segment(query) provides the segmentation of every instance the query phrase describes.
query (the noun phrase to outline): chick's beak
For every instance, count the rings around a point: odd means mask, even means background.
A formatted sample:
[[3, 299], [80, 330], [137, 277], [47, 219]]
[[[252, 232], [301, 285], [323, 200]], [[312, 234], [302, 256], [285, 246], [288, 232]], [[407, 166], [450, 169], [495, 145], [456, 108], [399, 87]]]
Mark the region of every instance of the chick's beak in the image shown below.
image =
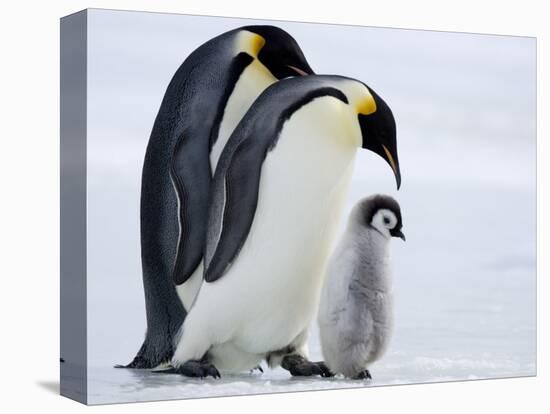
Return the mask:
[[406, 241], [406, 238], [404, 234], [401, 229], [397, 230], [393, 230], [391, 233], [392, 236], [394, 237], [398, 237], [402, 239], [404, 241]]

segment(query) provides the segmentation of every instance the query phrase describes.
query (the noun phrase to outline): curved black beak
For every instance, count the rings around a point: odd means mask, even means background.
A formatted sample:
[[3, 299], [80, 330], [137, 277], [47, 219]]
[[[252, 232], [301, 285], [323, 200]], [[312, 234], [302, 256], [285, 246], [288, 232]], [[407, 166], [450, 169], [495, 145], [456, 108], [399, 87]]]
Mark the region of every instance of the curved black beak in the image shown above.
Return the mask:
[[373, 98], [375, 105], [374, 111], [367, 114], [360, 113], [358, 116], [363, 140], [362, 147], [372, 151], [381, 156], [390, 166], [395, 176], [397, 187], [399, 190], [401, 183], [401, 176], [397, 152], [396, 131], [395, 119], [391, 110], [387, 104], [372, 89], [368, 88]]
[[401, 229], [395, 230], [395, 229], [390, 232], [390, 233], [392, 236], [393, 237], [398, 237], [402, 239], [404, 241], [406, 241], [406, 238], [404, 234]]

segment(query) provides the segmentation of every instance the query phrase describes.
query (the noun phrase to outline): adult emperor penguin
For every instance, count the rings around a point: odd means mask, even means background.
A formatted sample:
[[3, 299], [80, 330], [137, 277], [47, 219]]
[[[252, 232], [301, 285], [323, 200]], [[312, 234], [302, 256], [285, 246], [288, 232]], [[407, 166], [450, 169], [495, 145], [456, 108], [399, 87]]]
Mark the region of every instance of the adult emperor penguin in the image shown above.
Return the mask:
[[152, 130], [143, 165], [141, 196], [141, 255], [147, 319], [146, 338], [136, 357], [127, 367], [134, 368], [152, 368], [171, 359], [173, 352], [173, 340], [202, 281], [202, 269], [201, 262], [203, 255], [211, 177], [220, 154], [231, 132], [252, 103], [265, 88], [279, 79], [295, 75], [312, 74], [311, 69], [296, 41], [282, 29], [272, 26], [246, 26], [223, 34], [210, 40], [191, 53], [175, 73], [166, 91]]
[[222, 153], [213, 179], [205, 255], [204, 281], [184, 322], [172, 363], [175, 370], [187, 376], [219, 376], [219, 370], [238, 371], [252, 369], [264, 358], [271, 367], [280, 364], [294, 375], [331, 375], [323, 363], [309, 362], [307, 348], [308, 327], [316, 311], [323, 280], [324, 269], [350, 181], [357, 148], [362, 147], [381, 155], [391, 166], [399, 188], [400, 174], [396, 145], [396, 126], [391, 110], [374, 91], [361, 82], [346, 77], [313, 75], [279, 81], [263, 92], [235, 129]]

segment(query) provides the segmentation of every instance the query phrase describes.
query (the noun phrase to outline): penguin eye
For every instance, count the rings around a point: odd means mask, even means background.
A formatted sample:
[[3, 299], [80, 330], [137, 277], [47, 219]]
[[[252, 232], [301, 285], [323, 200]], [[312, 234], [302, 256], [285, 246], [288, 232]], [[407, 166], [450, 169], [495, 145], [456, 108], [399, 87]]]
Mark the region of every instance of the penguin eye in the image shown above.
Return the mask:
[[384, 216], [383, 220], [384, 224], [389, 225], [390, 223], [390, 219], [386, 216]]

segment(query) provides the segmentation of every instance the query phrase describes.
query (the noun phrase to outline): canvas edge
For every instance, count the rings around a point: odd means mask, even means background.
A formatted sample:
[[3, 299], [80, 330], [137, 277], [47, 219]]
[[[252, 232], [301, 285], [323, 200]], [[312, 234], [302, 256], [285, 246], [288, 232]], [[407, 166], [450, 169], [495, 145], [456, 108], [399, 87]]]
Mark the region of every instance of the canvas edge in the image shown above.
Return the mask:
[[60, 19], [60, 394], [87, 405], [87, 341], [86, 246], [86, 183], [87, 69], [87, 9]]

